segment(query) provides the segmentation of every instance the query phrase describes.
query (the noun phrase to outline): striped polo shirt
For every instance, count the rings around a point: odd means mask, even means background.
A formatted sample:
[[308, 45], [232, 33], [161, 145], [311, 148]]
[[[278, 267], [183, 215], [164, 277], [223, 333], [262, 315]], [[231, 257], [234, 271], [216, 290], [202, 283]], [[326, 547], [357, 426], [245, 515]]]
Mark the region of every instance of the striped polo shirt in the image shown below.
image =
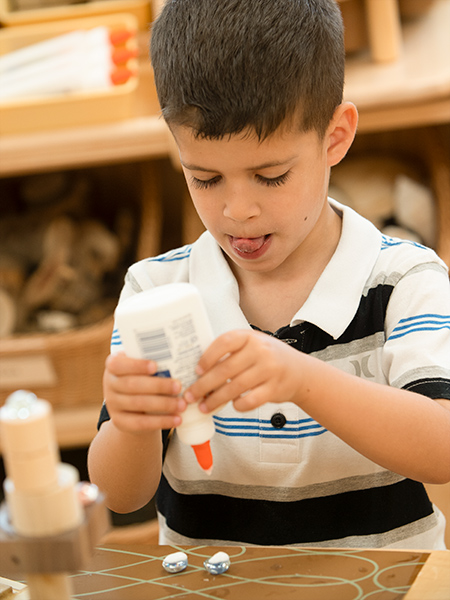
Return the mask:
[[[156, 499], [160, 526], [160, 543], [191, 544], [296, 545], [342, 547], [444, 548], [443, 534], [446, 520], [430, 502], [422, 484], [387, 470], [358, 453], [295, 405], [274, 400], [248, 413], [236, 412], [230, 402], [214, 415], [216, 433], [211, 442], [215, 465], [210, 477], [199, 468], [191, 448], [179, 442], [175, 431], [168, 446]], [[338, 247], [307, 299], [288, 324], [271, 335], [342, 370], [368, 380], [418, 392], [431, 398], [450, 398], [450, 290], [447, 267], [432, 250], [413, 242], [386, 237], [362, 216], [330, 199], [332, 206], [342, 217], [342, 232]], [[179, 281], [190, 281], [200, 290], [216, 336], [228, 330], [251, 327], [240, 309], [238, 284], [219, 246], [207, 231], [194, 244], [133, 264], [127, 275], [120, 300], [151, 287]], [[116, 331], [112, 339], [112, 351], [121, 350], [120, 340]], [[99, 423], [108, 418], [105, 406]]]

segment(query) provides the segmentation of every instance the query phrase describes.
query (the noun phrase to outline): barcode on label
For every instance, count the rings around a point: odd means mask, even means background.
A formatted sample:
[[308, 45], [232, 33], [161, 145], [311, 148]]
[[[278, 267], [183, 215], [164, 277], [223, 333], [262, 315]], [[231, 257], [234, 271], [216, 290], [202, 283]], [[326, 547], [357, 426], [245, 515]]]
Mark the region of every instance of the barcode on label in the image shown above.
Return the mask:
[[149, 359], [157, 361], [167, 360], [172, 358], [171, 352], [167, 337], [163, 329], [158, 329], [156, 330], [141, 332], [137, 332], [137, 337], [142, 356], [146, 359]]

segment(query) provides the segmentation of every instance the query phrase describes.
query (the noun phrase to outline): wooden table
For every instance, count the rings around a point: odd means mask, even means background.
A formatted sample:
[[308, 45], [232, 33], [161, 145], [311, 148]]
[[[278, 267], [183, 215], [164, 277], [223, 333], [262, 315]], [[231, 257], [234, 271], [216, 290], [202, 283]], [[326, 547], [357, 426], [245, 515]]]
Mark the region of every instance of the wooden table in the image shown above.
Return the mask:
[[[165, 600], [171, 598], [195, 599], [260, 600], [270, 599], [317, 600], [432, 600], [448, 600], [450, 596], [450, 551], [359, 550], [341, 549], [319, 549], [276, 547], [234, 547], [222, 548], [202, 546], [183, 548], [170, 546], [130, 545], [107, 545], [97, 548], [86, 570], [73, 576], [74, 591], [73, 600]], [[225, 550], [231, 557], [231, 567], [227, 573], [217, 576], [210, 575], [203, 567], [203, 561], [219, 550]], [[166, 555], [181, 549], [188, 554], [189, 565], [184, 572], [169, 575], [162, 567], [162, 560]]]

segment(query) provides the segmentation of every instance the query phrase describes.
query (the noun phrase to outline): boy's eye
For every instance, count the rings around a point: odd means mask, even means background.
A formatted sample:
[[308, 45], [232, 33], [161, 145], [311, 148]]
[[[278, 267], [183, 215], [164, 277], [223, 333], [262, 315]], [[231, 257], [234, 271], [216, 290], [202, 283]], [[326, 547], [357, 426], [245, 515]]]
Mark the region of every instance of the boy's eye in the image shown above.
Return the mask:
[[290, 171], [288, 171], [283, 174], [274, 178], [267, 178], [260, 175], [256, 175], [257, 180], [261, 183], [269, 187], [277, 187], [282, 185], [288, 180], [290, 173]]
[[[255, 176], [258, 182], [269, 187], [277, 187], [283, 185], [288, 179], [291, 171], [287, 171], [287, 172], [279, 176], [272, 178], [268, 178], [258, 174]], [[191, 184], [197, 189], [205, 190], [211, 188], [219, 183], [221, 179], [221, 175], [217, 175], [210, 179], [206, 180], [200, 179], [196, 177], [192, 176], [191, 179]]]
[[212, 178], [207, 180], [205, 180], [199, 179], [195, 177], [191, 177], [191, 182], [193, 186], [195, 188], [204, 190], [212, 187], [217, 184], [220, 180], [220, 176], [216, 176]]

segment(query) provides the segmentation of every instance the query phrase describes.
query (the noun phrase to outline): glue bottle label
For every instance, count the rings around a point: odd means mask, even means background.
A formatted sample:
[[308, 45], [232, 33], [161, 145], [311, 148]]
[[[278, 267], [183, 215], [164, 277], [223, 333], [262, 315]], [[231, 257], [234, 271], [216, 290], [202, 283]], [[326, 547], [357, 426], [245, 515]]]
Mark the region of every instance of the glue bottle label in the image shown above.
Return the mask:
[[201, 345], [195, 330], [194, 323], [190, 314], [186, 314], [168, 323], [162, 327], [146, 331], [137, 331], [136, 335], [142, 357], [154, 360], [158, 366], [157, 376], [174, 377], [182, 383], [182, 392], [195, 381], [196, 377], [194, 369], [200, 358], [202, 353]]

